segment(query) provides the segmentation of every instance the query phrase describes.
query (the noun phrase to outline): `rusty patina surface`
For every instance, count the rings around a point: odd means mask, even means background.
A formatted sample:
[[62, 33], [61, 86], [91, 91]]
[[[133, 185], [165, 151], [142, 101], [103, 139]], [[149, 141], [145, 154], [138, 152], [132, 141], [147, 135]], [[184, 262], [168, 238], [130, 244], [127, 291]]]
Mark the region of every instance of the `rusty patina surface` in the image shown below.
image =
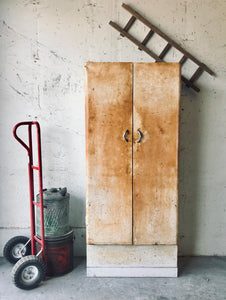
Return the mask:
[[[87, 239], [88, 244], [132, 244], [132, 63], [87, 63], [85, 67], [86, 71], [86, 147], [87, 169]], [[128, 143], [123, 137], [125, 130], [130, 130], [127, 135]]]
[[178, 174], [178, 139], [180, 84], [180, 65], [176, 63], [136, 63], [133, 67], [132, 63], [86, 63], [86, 124], [87, 190], [87, 238], [88, 244], [135, 244], [139, 245], [168, 244], [177, 244]]
[[[178, 195], [178, 138], [179, 116], [180, 82], [180, 68], [179, 64], [171, 63], [136, 63], [134, 67], [134, 133], [133, 156], [133, 244], [177, 244], [177, 217]], [[139, 136], [137, 129], [141, 131], [143, 135], [141, 143], [137, 143]]]

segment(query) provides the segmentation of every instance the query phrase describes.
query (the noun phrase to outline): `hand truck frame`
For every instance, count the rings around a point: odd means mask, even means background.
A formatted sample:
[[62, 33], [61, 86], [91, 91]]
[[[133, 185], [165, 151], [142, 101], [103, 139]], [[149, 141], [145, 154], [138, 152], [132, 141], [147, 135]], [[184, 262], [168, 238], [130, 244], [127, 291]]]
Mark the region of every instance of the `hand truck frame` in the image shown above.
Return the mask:
[[[12, 273], [12, 278], [15, 285], [20, 288], [28, 290], [37, 287], [41, 281], [45, 278], [46, 268], [46, 254], [44, 230], [44, 220], [43, 197], [42, 165], [41, 150], [41, 132], [39, 123], [35, 121], [30, 121], [28, 122], [21, 122], [15, 125], [13, 132], [15, 139], [27, 150], [28, 158], [29, 189], [30, 199], [30, 211], [31, 233], [30, 239], [23, 236], [17, 236], [9, 240], [4, 247], [4, 255], [6, 259], [12, 263], [16, 263], [13, 268]], [[33, 154], [32, 131], [32, 126], [36, 126], [37, 142], [38, 166], [33, 166]], [[39, 186], [39, 190], [40, 200], [38, 204], [34, 199], [34, 170], [38, 170]], [[17, 129], [21, 126], [28, 126], [28, 146], [17, 134]], [[35, 217], [38, 207], [40, 212], [41, 237], [36, 236]], [[36, 246], [37, 242], [40, 246], [40, 251], [36, 254]]]

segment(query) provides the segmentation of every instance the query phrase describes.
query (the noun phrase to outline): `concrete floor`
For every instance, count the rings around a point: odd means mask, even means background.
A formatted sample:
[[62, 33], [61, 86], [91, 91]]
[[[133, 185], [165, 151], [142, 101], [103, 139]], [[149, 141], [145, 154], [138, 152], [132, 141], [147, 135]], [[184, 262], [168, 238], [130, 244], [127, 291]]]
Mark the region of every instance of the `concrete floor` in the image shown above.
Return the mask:
[[72, 299], [81, 300], [98, 299], [109, 300], [114, 299], [121, 300], [126, 299], [146, 300], [150, 299], [157, 300], [162, 300], [175, 299], [181, 300], [185, 299], [204, 300], [221, 300], [226, 299], [226, 257], [188, 257], [179, 259], [179, 266], [180, 274], [178, 278], [86, 278], [85, 258], [76, 258], [74, 270], [66, 275], [49, 279], [44, 282], [36, 289], [29, 291], [20, 290], [13, 285], [11, 281], [11, 274], [12, 266], [4, 258], [0, 258], [0, 300], [21, 300], [32, 299], [37, 300], [41, 299], [50, 300], [65, 300]]

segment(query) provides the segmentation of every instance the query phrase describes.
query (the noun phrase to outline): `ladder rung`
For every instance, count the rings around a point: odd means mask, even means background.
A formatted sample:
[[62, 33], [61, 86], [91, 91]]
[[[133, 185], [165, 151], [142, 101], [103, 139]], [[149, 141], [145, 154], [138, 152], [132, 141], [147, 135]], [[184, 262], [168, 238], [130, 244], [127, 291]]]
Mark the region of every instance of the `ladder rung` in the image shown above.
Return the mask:
[[182, 66], [183, 65], [187, 59], [187, 58], [184, 54], [184, 57], [183, 55], [179, 62]]
[[181, 76], [181, 80], [184, 82], [187, 87], [191, 87], [192, 88], [197, 92], [198, 92], [201, 90], [186, 78], [183, 76]]
[[30, 166], [33, 168], [31, 169], [39, 170], [39, 167], [35, 166]]
[[[145, 46], [151, 38], [154, 33], [154, 31], [152, 30], [150, 30], [144, 39], [142, 43], [142, 45], [144, 45]], [[139, 46], [138, 49], [142, 51], [142, 50]]]
[[203, 71], [203, 70], [200, 66], [192, 76], [189, 81], [192, 82], [193, 82], [199, 78]]
[[163, 58], [167, 53], [170, 49], [171, 47], [172, 46], [168, 43], [162, 51], [159, 56], [162, 60]]
[[[131, 27], [135, 21], [136, 19], [133, 15], [129, 20], [125, 27], [124, 26], [124, 31], [128, 32], [128, 31]], [[119, 35], [124, 36], [122, 33]]]

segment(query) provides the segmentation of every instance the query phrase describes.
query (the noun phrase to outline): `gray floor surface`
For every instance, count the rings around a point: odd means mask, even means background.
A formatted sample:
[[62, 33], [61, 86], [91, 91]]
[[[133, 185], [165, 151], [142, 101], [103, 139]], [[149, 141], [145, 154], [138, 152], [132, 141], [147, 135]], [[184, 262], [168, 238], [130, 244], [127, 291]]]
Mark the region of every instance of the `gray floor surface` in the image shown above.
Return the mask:
[[109, 300], [113, 299], [122, 300], [126, 299], [147, 300], [167, 300], [171, 299], [178, 300], [192, 299], [197, 300], [221, 300], [226, 299], [226, 257], [185, 257], [179, 259], [179, 278], [86, 278], [86, 263], [84, 258], [75, 258], [73, 271], [63, 276], [50, 278], [46, 280], [37, 288], [30, 291], [21, 290], [15, 287], [11, 281], [11, 275], [12, 265], [7, 262], [4, 258], [0, 258], [0, 300], [22, 300], [32, 299], [37, 300], [41, 299], [52, 300], [65, 300], [69, 299], [86, 300], [92, 299]]

